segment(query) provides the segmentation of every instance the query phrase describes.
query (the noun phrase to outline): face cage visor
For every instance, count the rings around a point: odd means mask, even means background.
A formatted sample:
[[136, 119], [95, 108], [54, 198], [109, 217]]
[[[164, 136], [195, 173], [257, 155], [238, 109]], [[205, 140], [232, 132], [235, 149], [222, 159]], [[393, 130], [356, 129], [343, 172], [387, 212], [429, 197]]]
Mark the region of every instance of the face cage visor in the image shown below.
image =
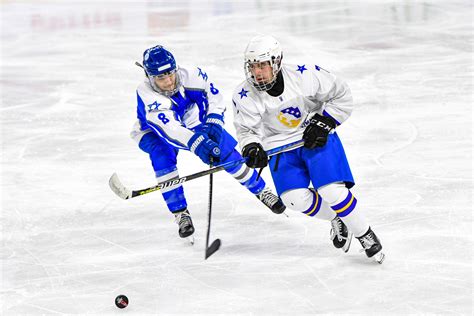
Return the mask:
[[[281, 67], [281, 63], [279, 59], [276, 62], [274, 57], [270, 60], [265, 60], [253, 61], [247, 60], [244, 65], [245, 72], [247, 81], [255, 87], [259, 91], [267, 91], [271, 89], [274, 85], [276, 81], [278, 72], [279, 72]], [[258, 82], [253, 74], [251, 70], [253, 64], [261, 64], [267, 62], [269, 62], [272, 69], [272, 78], [268, 83], [262, 82]]]
[[[173, 95], [178, 92], [180, 87], [181, 87], [181, 82], [179, 74], [178, 71], [177, 73], [178, 68], [177, 66], [176, 68], [168, 72], [159, 75], [153, 76], [148, 76], [151, 85], [154, 90], [164, 96], [169, 97]], [[173, 75], [174, 73], [175, 75], [175, 85], [174, 89], [170, 90], [164, 90], [159, 87], [155, 82], [155, 78], [160, 79]]]

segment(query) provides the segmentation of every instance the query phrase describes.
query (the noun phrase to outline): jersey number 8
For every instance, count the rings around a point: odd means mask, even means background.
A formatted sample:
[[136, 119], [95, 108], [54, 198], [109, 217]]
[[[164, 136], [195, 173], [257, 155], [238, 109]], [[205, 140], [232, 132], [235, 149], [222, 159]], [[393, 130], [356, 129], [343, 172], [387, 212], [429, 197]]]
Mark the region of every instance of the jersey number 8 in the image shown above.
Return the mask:
[[162, 124], [166, 124], [170, 121], [169, 120], [164, 113], [159, 113], [158, 115], [158, 119], [162, 121], [164, 123]]
[[210, 92], [214, 95], [215, 95], [219, 93], [219, 90], [218, 89], [214, 87], [213, 83], [210, 83]]

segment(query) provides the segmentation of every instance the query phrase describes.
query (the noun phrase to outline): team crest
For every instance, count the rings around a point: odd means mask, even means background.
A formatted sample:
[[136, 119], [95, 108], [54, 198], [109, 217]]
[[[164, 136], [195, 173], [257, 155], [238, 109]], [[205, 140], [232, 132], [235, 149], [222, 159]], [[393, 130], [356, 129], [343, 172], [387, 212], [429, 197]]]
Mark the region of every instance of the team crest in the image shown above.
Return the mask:
[[280, 111], [278, 118], [279, 121], [286, 126], [291, 128], [296, 127], [300, 124], [301, 120], [301, 113], [298, 107], [289, 107]]

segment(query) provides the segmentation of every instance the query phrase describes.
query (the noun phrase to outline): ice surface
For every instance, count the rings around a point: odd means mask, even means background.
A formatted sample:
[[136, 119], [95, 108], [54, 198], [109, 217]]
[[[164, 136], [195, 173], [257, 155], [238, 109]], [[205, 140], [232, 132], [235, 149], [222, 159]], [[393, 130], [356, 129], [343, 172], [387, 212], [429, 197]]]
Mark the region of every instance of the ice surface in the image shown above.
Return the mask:
[[[2, 1], [1, 112], [2, 167], [1, 172], [1, 312], [5, 315], [37, 314], [158, 315], [172, 314], [271, 315], [406, 315], [411, 314], [472, 315], [472, 233], [473, 17], [472, 1], [145, 1]], [[141, 188], [155, 183], [148, 159], [127, 135], [135, 119], [135, 88], [144, 75], [133, 63], [141, 58], [144, 49], [159, 43], [170, 47], [181, 65], [201, 65], [223, 91], [228, 107], [226, 128], [234, 134], [230, 97], [234, 88], [243, 78], [242, 53], [249, 38], [259, 32], [272, 34], [282, 42], [286, 61], [301, 64], [315, 63], [341, 76], [350, 84], [357, 106], [350, 120], [339, 128], [357, 183], [354, 192], [363, 211], [383, 243], [387, 257], [381, 266], [366, 259], [355, 239], [348, 255], [334, 249], [329, 240], [329, 224], [288, 210], [289, 218], [272, 214], [225, 173], [216, 174], [211, 239], [222, 238], [222, 249], [204, 262], [204, 245], [207, 221], [208, 177], [185, 183], [190, 210], [196, 224], [196, 245], [190, 246], [177, 237], [177, 227], [158, 192], [123, 202], [108, 187], [108, 177], [116, 171], [127, 186]], [[197, 158], [186, 152], [180, 154], [180, 174], [185, 175], [207, 168]], [[122, 293], [130, 298], [130, 306], [122, 311], [114, 307], [114, 297]], [[262, 176], [271, 182], [267, 169]]]

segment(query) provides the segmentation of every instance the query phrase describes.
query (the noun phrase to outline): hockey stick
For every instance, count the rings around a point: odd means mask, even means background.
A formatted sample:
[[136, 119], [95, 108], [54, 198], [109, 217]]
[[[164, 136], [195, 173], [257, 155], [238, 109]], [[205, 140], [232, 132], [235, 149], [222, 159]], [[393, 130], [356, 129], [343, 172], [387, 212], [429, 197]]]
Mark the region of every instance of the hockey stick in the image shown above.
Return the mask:
[[[209, 247], [210, 229], [211, 224], [212, 206], [213, 184], [213, 175], [212, 172], [209, 176], [209, 192], [208, 213], [208, 223], [206, 240], [205, 255], [205, 260], [206, 260], [220, 248], [221, 244], [221, 240], [219, 239], [214, 240], [210, 246]], [[212, 157], [210, 167], [212, 168]]]
[[[118, 196], [123, 199], [128, 199], [143, 195], [178, 185], [191, 180], [215, 173], [216, 172], [233, 167], [246, 162], [246, 158], [241, 158], [243, 159], [228, 162], [203, 171], [179, 178], [171, 179], [141, 190], [130, 190], [122, 184], [117, 174], [115, 173], [109, 178], [109, 185], [112, 191]], [[283, 152], [298, 148], [303, 146], [304, 141], [298, 141], [267, 151], [268, 158]]]

